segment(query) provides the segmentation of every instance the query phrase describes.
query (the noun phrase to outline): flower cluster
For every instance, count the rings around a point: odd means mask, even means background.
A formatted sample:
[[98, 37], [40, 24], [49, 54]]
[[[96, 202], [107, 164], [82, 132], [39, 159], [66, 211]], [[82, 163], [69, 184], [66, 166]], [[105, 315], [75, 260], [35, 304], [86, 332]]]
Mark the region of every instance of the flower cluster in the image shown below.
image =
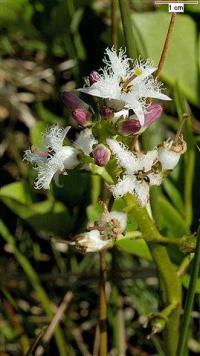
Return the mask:
[[[118, 52], [113, 49], [107, 48], [103, 61], [105, 65], [99, 72], [93, 71], [86, 80], [86, 85], [78, 91], [97, 97], [98, 103], [98, 113], [74, 93], [70, 92], [62, 92], [62, 99], [71, 115], [72, 126], [80, 130], [73, 142], [65, 138], [71, 127], [62, 128], [57, 125], [50, 127], [43, 135], [44, 142], [42, 150], [33, 149], [25, 151], [24, 158], [33, 165], [38, 174], [35, 184], [36, 189], [48, 189], [52, 179], [58, 186], [60, 174], [64, 174], [77, 167], [81, 169], [91, 170], [95, 174], [100, 174], [106, 181], [110, 190], [115, 198], [119, 198], [128, 193], [135, 194], [141, 206], [146, 206], [149, 199], [149, 191], [151, 186], [161, 184], [165, 176], [177, 165], [181, 155], [186, 151], [186, 145], [180, 132], [174, 139], [169, 139], [146, 153], [136, 150], [130, 136], [137, 137], [152, 124], [159, 119], [163, 111], [162, 105], [153, 103], [151, 99], [172, 100], [161, 92], [162, 84], [152, 76], [156, 69], [149, 59], [145, 60], [140, 59], [134, 61], [127, 57], [122, 48]], [[119, 212], [109, 212], [105, 210], [100, 220], [85, 232], [76, 237], [75, 246], [82, 252], [89, 252], [96, 251], [112, 246], [115, 240], [126, 229], [126, 214]]]

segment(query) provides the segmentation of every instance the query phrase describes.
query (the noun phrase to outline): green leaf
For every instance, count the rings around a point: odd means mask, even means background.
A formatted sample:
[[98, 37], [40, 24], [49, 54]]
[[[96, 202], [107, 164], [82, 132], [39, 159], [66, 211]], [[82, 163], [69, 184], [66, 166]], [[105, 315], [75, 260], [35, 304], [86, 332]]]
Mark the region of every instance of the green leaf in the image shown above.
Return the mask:
[[[192, 18], [186, 15], [177, 16], [168, 54], [161, 75], [164, 80], [173, 87], [177, 81], [182, 92], [190, 102], [199, 106], [198, 68], [197, 60], [198, 56], [197, 50], [198, 51], [196, 39], [197, 33], [196, 25]], [[161, 54], [167, 31], [170, 19], [169, 14], [162, 12], [148, 12], [150, 13], [134, 14], [132, 18], [134, 29], [138, 32], [139, 40], [144, 46], [144, 52], [140, 53], [145, 57], [149, 57], [153, 59], [156, 65], [157, 63], [158, 65]]]
[[189, 229], [188, 228], [187, 223], [185, 220], [171, 203], [166, 199], [162, 193], [157, 194], [156, 192], [157, 191], [152, 189], [152, 208], [154, 217], [157, 224], [159, 228], [163, 233], [165, 235], [173, 237], [173, 236], [178, 237], [183, 235], [189, 233]]
[[179, 211], [182, 216], [183, 216], [184, 210], [184, 205], [182, 197], [180, 192], [175, 186], [172, 181], [168, 178], [163, 181], [163, 185], [164, 189], [168, 195], [170, 197], [171, 201], [174, 205]]
[[141, 239], [135, 240], [131, 240], [123, 239], [116, 242], [116, 246], [127, 252], [137, 256], [145, 259], [151, 261], [152, 259], [149, 249], [145, 241]]
[[74, 221], [67, 208], [60, 202], [55, 201], [51, 199], [46, 200], [38, 203], [32, 203], [29, 191], [26, 184], [21, 182], [16, 182], [3, 187], [0, 190], [0, 198], [6, 206], [7, 206], [18, 216], [32, 226], [34, 230], [39, 231], [51, 232], [55, 234], [64, 236], [71, 231]]

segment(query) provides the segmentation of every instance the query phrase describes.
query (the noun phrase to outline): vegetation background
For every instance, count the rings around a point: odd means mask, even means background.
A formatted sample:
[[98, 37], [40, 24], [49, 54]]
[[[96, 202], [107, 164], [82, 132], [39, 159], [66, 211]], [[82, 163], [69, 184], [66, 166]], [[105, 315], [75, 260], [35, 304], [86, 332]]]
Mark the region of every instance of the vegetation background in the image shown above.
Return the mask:
[[[37, 146], [41, 143], [41, 134], [47, 126], [56, 123], [67, 126], [70, 122], [70, 114], [61, 102], [60, 93], [64, 90], [73, 90], [83, 85], [83, 79], [92, 70], [100, 67], [105, 48], [112, 45], [111, 26], [111, 1], [105, 0], [0, 0], [0, 155], [2, 160], [0, 182], [0, 209], [1, 213], [0, 230], [0, 284], [1, 294], [0, 317], [0, 355], [33, 355], [31, 347], [45, 332], [60, 304], [67, 308], [53, 337], [49, 337], [45, 350], [36, 351], [51, 355], [98, 355], [98, 254], [82, 256], [62, 241], [83, 230], [88, 219], [95, 216], [95, 207], [92, 203], [95, 193], [91, 188], [92, 182], [89, 174], [74, 170], [67, 176], [62, 177], [63, 188], [52, 187], [51, 191], [41, 192], [33, 190], [34, 171], [29, 168], [22, 159], [24, 150], [32, 145]], [[200, 5], [186, 5], [184, 14], [178, 16], [168, 56], [161, 76], [173, 101], [165, 104], [163, 117], [143, 135], [143, 148], [147, 149], [159, 143], [175, 131], [184, 112], [189, 112], [192, 116], [185, 126], [184, 132], [189, 149], [171, 177], [166, 179], [162, 187], [151, 191], [152, 208], [157, 225], [162, 233], [172, 238], [196, 231], [200, 214], [200, 154], [197, 148], [200, 141], [199, 100], [200, 39], [199, 35]], [[108, 272], [107, 291], [109, 304], [108, 313], [109, 355], [142, 355], [163, 355], [159, 337], [146, 338], [150, 331], [145, 326], [150, 314], [157, 311], [160, 305], [157, 276], [147, 247], [143, 239], [119, 244], [107, 254]], [[130, 0], [135, 48], [135, 56], [151, 57], [158, 64], [169, 21], [167, 6], [156, 7], [151, 0]], [[197, 285], [189, 342], [189, 355], [200, 354], [200, 278]], [[180, 264], [186, 256], [173, 245], [168, 250], [174, 264]], [[124, 46], [119, 12], [117, 12], [117, 30], [118, 46]], [[128, 230], [137, 230], [137, 225], [133, 216], [129, 216]], [[187, 290], [190, 270], [182, 279], [184, 296]], [[84, 97], [91, 103], [93, 99]]]

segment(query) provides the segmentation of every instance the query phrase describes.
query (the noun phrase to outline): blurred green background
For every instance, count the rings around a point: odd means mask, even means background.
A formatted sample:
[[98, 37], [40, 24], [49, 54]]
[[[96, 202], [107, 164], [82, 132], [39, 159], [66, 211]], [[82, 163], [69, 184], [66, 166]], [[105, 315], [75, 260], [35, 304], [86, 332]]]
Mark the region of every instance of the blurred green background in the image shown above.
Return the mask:
[[[52, 187], [47, 193], [33, 190], [34, 171], [22, 160], [24, 150], [32, 145], [37, 146], [41, 143], [41, 135], [47, 126], [56, 123], [66, 125], [70, 123], [70, 114], [61, 102], [60, 93], [64, 90], [73, 90], [81, 85], [90, 71], [100, 67], [105, 48], [111, 45], [111, 1], [104, 0], [0, 0], [0, 138], [1, 173], [0, 206], [1, 211], [0, 234], [0, 282], [1, 293], [0, 320], [0, 355], [26, 355], [34, 342], [48, 324], [65, 294], [71, 291], [73, 295], [54, 338], [50, 340], [45, 349], [45, 355], [98, 355], [98, 330], [96, 326], [98, 317], [98, 254], [82, 256], [59, 239], [68, 240], [76, 233], [84, 230], [88, 219], [94, 219], [96, 209], [92, 187], [96, 178], [87, 173], [74, 170], [67, 176], [62, 177], [63, 188]], [[190, 116], [183, 130], [189, 149], [171, 176], [165, 180], [163, 186], [152, 191], [151, 199], [154, 218], [160, 230], [165, 236], [179, 237], [187, 233], [196, 231], [200, 214], [200, 156], [198, 148], [200, 141], [200, 89], [200, 39], [199, 35], [200, 5], [186, 5], [184, 14], [178, 16], [168, 56], [161, 77], [165, 84], [167, 93], [175, 100], [164, 105], [164, 113], [159, 122], [151, 126], [142, 136], [143, 149], [150, 149], [175, 132], [184, 113], [188, 112]], [[148, 315], [160, 307], [157, 276], [147, 247], [142, 240], [121, 243], [108, 254], [108, 279], [107, 286], [109, 298], [108, 323], [110, 356], [119, 355], [162, 355], [159, 336], [147, 341], [148, 329], [144, 328]], [[165, 6], [156, 7], [151, 0], [130, 0], [135, 47], [135, 56], [150, 57], [158, 64], [170, 17]], [[195, 300], [189, 343], [191, 355], [200, 353], [199, 325], [200, 279]], [[173, 246], [168, 249], [174, 264], [180, 264], [185, 255]], [[117, 11], [118, 46], [124, 46], [119, 11]], [[129, 216], [128, 231], [138, 229], [133, 216]], [[189, 273], [183, 278], [184, 294], [188, 285]], [[116, 204], [115, 209], [123, 208], [123, 203], [120, 199]], [[82, 97], [92, 105], [92, 98]]]

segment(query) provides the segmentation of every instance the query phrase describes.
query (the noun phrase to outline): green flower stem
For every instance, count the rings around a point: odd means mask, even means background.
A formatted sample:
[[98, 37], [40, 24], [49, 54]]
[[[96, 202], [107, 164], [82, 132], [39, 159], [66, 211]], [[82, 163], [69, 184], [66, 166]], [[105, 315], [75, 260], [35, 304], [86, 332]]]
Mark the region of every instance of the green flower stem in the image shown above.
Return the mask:
[[118, 32], [117, 34], [118, 27], [117, 10], [117, 6], [118, 0], [111, 0], [111, 7], [112, 29], [111, 37], [112, 41], [112, 45], [116, 48], [117, 48], [118, 40]]
[[196, 251], [194, 256], [190, 281], [188, 291], [184, 308], [184, 312], [183, 317], [178, 346], [177, 352], [177, 356], [185, 356], [187, 349], [187, 345], [189, 326], [191, 318], [191, 315], [192, 309], [195, 293], [196, 284], [197, 282], [200, 265], [200, 227], [199, 225], [197, 236], [197, 240]]
[[185, 257], [180, 265], [177, 270], [177, 274], [179, 277], [180, 279], [183, 275], [184, 277], [184, 275], [189, 267], [190, 264], [193, 259], [194, 255], [194, 253], [191, 253]]
[[136, 48], [134, 39], [133, 26], [131, 19], [130, 12], [129, 1], [127, 0], [119, 0], [119, 2], [121, 17], [123, 28], [125, 40], [127, 48], [128, 55], [132, 58], [134, 58], [137, 52], [136, 53]]
[[[39, 279], [35, 271], [30, 263], [26, 257], [20, 252], [15, 243], [15, 238], [10, 233], [4, 223], [0, 219], [0, 234], [2, 237], [8, 244], [12, 249], [16, 259], [24, 271], [29, 281], [32, 285], [34, 289], [37, 294], [38, 299], [43, 307], [47, 315], [52, 319], [53, 314], [51, 308], [51, 303], [45, 291], [42, 287]], [[55, 331], [55, 337], [60, 356], [67, 356], [67, 346], [61, 328], [58, 326]]]
[[152, 316], [151, 317], [152, 334], [151, 335], [155, 334], [162, 331], [164, 329], [168, 322], [169, 317], [172, 315], [173, 311], [177, 308], [177, 304], [175, 303], [171, 303], [161, 311], [159, 313]]
[[152, 242], [152, 240], [159, 240], [163, 238], [150, 218], [146, 210], [140, 206], [136, 198], [132, 195], [128, 195], [124, 198], [127, 205], [127, 211], [133, 211], [144, 239], [147, 243], [151, 253], [153, 259], [157, 268], [164, 290], [165, 301], [166, 305], [174, 304], [176, 307], [171, 316], [166, 326], [165, 338], [166, 350], [166, 354], [169, 356], [175, 356], [177, 347], [178, 339], [179, 324], [181, 304], [181, 283], [177, 275], [175, 268], [171, 262], [168, 255], [166, 248], [162, 246], [155, 242]]

